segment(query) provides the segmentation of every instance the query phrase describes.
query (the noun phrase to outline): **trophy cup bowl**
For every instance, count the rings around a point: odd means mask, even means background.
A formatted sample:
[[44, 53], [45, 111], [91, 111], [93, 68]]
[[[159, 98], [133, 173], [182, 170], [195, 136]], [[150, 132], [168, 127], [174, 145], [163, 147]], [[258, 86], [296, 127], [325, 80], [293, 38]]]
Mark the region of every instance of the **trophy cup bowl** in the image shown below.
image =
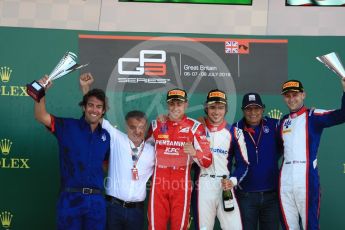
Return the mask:
[[343, 78], [345, 78], [345, 70], [341, 61], [337, 53], [333, 52], [331, 53], [317, 57], [315, 58], [322, 63], [340, 77]]
[[25, 85], [27, 86], [27, 91], [28, 95], [32, 97], [35, 101], [39, 102], [42, 97], [45, 96], [45, 88], [49, 82], [55, 80], [72, 72], [76, 70], [84, 67], [88, 65], [89, 64], [81, 65], [77, 64], [77, 55], [71, 52], [66, 52], [60, 61], [49, 75], [47, 81], [43, 84], [42, 84], [35, 80], [29, 84]]

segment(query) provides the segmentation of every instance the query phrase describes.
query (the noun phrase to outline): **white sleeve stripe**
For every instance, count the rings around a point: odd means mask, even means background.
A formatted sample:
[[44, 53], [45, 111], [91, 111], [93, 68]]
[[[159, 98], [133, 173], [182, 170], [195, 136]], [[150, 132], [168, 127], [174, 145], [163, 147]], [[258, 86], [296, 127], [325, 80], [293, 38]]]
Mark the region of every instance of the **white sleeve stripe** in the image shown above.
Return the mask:
[[[244, 136], [242, 130], [237, 128], [234, 129], [235, 133], [234, 131], [237, 140], [237, 144], [238, 143], [241, 154], [242, 157], [244, 161], [248, 164], [249, 164], [248, 157], [248, 155], [243, 153], [247, 153], [247, 151], [246, 144], [244, 140]], [[240, 134], [242, 135], [237, 135]]]
[[157, 126], [157, 121], [155, 120], [153, 120], [151, 121], [152, 131], [156, 130]]

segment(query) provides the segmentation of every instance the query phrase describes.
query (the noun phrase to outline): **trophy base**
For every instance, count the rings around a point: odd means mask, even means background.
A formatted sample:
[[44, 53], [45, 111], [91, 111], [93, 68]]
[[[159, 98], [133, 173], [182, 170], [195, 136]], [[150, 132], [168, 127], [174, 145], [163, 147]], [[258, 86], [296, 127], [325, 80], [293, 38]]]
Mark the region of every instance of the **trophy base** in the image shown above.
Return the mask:
[[44, 95], [45, 97], [45, 90], [43, 86], [38, 82], [34, 80], [32, 83], [26, 85], [27, 87], [27, 91], [28, 95], [32, 97], [36, 102], [40, 102], [40, 100]]

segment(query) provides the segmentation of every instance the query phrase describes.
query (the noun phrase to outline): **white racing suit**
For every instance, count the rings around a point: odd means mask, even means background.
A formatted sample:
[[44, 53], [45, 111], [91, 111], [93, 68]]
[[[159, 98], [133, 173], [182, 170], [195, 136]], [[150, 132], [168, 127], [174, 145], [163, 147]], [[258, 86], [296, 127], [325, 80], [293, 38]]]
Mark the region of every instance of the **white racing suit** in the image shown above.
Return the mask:
[[280, 129], [284, 150], [284, 159], [282, 165], [279, 184], [281, 209], [282, 213], [282, 221], [284, 229], [299, 230], [299, 217], [301, 218], [303, 230], [319, 229], [320, 193], [320, 187], [317, 163], [317, 153], [323, 129], [329, 127], [345, 122], [345, 98], [343, 94], [341, 109], [329, 111], [316, 109], [317, 110], [311, 110], [304, 107], [297, 112], [284, 116], [280, 124]]
[[[234, 185], [239, 185], [246, 174], [248, 169], [248, 162], [247, 151], [242, 130], [231, 126], [225, 122], [221, 125], [216, 127], [209, 124], [206, 119], [206, 137], [210, 142], [210, 146], [213, 157], [213, 163], [209, 168], [195, 167], [196, 171], [195, 176], [196, 180], [193, 192], [193, 205], [195, 229], [208, 230], [213, 230], [216, 216], [218, 217], [222, 229], [241, 230], [242, 228], [242, 223], [239, 208], [233, 188], [232, 191], [234, 198], [234, 210], [229, 212], [225, 212], [223, 207], [222, 194], [223, 189], [221, 185], [222, 176], [225, 175], [232, 181]], [[231, 175], [230, 170], [231, 172], [232, 159], [235, 159], [236, 163], [235, 165], [236, 169]]]

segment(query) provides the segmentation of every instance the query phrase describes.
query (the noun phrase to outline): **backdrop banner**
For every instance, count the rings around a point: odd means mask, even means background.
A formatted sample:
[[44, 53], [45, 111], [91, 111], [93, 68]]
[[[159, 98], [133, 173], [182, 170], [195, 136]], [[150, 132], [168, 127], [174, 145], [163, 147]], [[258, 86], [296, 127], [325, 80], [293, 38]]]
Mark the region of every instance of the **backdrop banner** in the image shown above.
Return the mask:
[[[234, 38], [230, 36], [222, 37], [199, 37], [145, 36], [125, 36], [80, 34], [79, 39], [79, 48], [81, 63], [90, 63], [89, 67], [85, 70], [93, 73], [96, 79], [95, 88], [106, 88], [111, 107], [109, 112], [111, 119], [115, 119], [115, 123], [122, 127], [125, 113], [132, 109], [138, 108], [149, 102], [144, 108], [148, 116], [164, 113], [165, 109], [165, 94], [169, 89], [178, 87], [186, 90], [191, 102], [204, 101], [204, 96], [209, 90], [217, 88], [231, 94], [232, 101], [236, 101], [236, 96], [251, 91], [279, 95], [281, 83], [287, 80], [287, 61], [288, 39], [266, 39]], [[203, 112], [203, 106], [201, 102], [189, 107], [188, 112], [198, 113]], [[234, 113], [230, 113], [226, 115], [229, 122], [234, 121]], [[231, 111], [237, 111], [236, 103], [230, 103]]]

